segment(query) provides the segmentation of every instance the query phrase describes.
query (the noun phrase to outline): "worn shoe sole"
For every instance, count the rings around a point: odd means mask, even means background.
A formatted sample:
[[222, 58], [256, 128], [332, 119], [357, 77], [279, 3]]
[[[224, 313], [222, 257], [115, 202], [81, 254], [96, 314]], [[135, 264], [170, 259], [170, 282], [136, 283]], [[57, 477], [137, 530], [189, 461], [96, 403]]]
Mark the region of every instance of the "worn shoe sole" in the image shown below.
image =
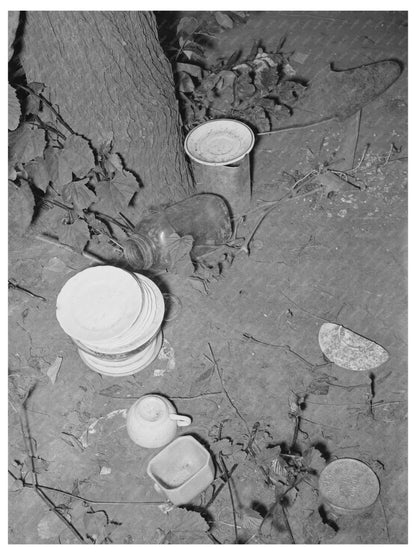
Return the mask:
[[294, 113], [289, 120], [285, 120], [284, 128], [301, 127], [333, 119], [342, 121], [357, 112], [364, 106], [381, 95], [399, 78], [403, 70], [402, 64], [394, 60], [385, 60], [345, 70], [334, 70], [330, 67], [324, 77], [320, 75], [311, 81], [303, 96], [292, 107]]

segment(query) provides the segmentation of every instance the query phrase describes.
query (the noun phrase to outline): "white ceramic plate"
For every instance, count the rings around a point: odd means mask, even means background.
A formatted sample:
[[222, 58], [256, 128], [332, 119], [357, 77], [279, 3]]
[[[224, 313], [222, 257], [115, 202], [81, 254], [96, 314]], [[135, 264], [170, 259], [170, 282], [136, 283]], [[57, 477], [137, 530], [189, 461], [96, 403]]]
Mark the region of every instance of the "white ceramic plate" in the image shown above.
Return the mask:
[[159, 353], [163, 340], [163, 333], [160, 331], [155, 338], [155, 340], [142, 352], [130, 359], [127, 364], [123, 364], [123, 366], [117, 366], [116, 362], [112, 364], [111, 369], [103, 365], [100, 360], [85, 353], [80, 350], [78, 350], [80, 357], [87, 366], [92, 370], [106, 376], [115, 377], [122, 377], [132, 375], [142, 370], [151, 364], [156, 358]]
[[250, 152], [254, 144], [254, 132], [245, 124], [236, 120], [224, 119], [219, 119], [203, 123], [191, 130], [185, 140], [185, 149], [190, 158], [199, 163], [206, 165], [226, 165], [235, 163], [242, 159], [246, 154]]
[[67, 282], [59, 293], [57, 300], [57, 318], [64, 331], [69, 335], [82, 342], [92, 344], [96, 341], [106, 341], [125, 333], [136, 320], [141, 308], [142, 300], [141, 290], [134, 275], [124, 270], [111, 266], [97, 266], [78, 273]]
[[137, 273], [135, 279], [139, 280], [143, 289], [143, 302], [146, 306], [142, 312], [141, 316], [124, 335], [110, 342], [97, 341], [93, 344], [81, 341], [86, 347], [104, 354], [110, 354], [131, 351], [150, 340], [157, 332], [163, 320], [165, 308], [163, 295], [157, 286], [149, 278]]

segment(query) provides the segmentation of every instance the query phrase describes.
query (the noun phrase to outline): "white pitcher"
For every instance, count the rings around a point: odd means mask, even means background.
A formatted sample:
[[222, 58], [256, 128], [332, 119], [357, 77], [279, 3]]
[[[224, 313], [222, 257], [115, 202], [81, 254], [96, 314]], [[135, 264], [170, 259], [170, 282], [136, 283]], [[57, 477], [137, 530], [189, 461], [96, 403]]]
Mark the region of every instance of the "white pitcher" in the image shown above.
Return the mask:
[[133, 442], [143, 447], [151, 448], [155, 448], [163, 446], [170, 442], [176, 435], [178, 426], [188, 426], [191, 422], [191, 418], [187, 416], [177, 414], [174, 406], [169, 400], [160, 395], [149, 394], [141, 397], [131, 406], [127, 414], [127, 431]]

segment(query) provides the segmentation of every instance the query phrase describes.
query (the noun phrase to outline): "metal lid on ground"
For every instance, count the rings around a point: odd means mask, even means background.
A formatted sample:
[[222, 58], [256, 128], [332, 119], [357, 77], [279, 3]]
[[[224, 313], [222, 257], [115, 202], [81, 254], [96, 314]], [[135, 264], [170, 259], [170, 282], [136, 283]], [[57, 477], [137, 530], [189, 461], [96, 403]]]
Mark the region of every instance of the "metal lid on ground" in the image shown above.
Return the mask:
[[232, 164], [238, 162], [253, 149], [255, 139], [253, 131], [245, 124], [239, 121], [228, 119], [218, 119], [202, 123], [190, 131], [185, 140], [185, 150], [191, 159], [201, 164], [216, 166]]

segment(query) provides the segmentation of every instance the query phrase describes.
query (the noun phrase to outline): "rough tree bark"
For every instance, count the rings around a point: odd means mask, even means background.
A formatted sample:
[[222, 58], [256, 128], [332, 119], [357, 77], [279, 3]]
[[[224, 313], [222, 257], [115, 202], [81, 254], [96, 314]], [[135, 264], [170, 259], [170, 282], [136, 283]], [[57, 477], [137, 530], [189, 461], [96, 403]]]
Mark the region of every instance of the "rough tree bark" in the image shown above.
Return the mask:
[[127, 168], [135, 174], [143, 188], [137, 203], [143, 206], [182, 198], [192, 192], [192, 182], [183, 149], [183, 139], [171, 67], [159, 44], [155, 16], [150, 12], [27, 12], [21, 57], [28, 81], [45, 83], [53, 105], [59, 107], [60, 114], [76, 133], [90, 139], [94, 149], [112, 139], [114, 146], [113, 151], [120, 154]]

